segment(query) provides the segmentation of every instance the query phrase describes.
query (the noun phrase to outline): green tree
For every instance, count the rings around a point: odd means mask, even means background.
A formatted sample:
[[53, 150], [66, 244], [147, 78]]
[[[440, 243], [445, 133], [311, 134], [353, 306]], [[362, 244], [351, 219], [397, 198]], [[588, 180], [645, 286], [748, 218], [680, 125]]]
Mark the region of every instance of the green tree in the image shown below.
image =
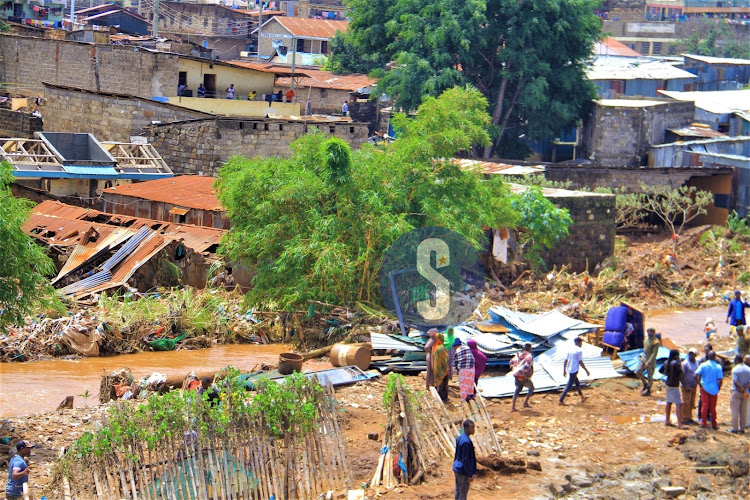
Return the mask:
[[567, 210], [558, 208], [543, 196], [542, 188], [537, 186], [529, 186], [521, 196], [513, 200], [512, 205], [520, 214], [519, 225], [521, 229], [519, 233], [521, 248], [523, 255], [534, 267], [541, 268], [545, 266], [542, 254], [546, 248], [551, 248], [560, 239], [568, 235], [570, 225], [572, 220]]
[[713, 203], [713, 194], [707, 191], [699, 190], [694, 186], [683, 186], [679, 188], [673, 188], [661, 185], [648, 185], [641, 183], [642, 198], [644, 209], [657, 216], [666, 226], [670, 230], [676, 249], [676, 236], [680, 234], [683, 228], [698, 216], [707, 214], [707, 207]]
[[367, 145], [353, 152], [343, 141], [317, 133], [309, 134], [293, 143], [293, 156], [288, 159], [233, 158], [219, 171], [218, 194], [232, 221], [232, 228], [224, 238], [222, 247], [229, 260], [243, 262], [256, 272], [248, 299], [250, 303], [284, 308], [305, 307], [309, 299], [334, 303], [379, 302], [377, 273], [382, 255], [397, 238], [412, 229], [425, 226], [441, 226], [460, 233], [479, 249], [485, 238], [482, 227], [515, 227], [520, 215], [511, 205], [514, 197], [497, 175], [486, 181], [479, 171], [462, 169], [449, 159], [477, 144], [488, 144], [486, 101], [475, 88], [455, 88], [447, 91], [439, 98], [427, 98], [414, 117], [396, 116], [394, 122], [399, 131], [399, 139], [391, 144]]
[[706, 19], [697, 19], [681, 25], [682, 31], [689, 33], [687, 37], [679, 40], [684, 52], [692, 54], [717, 57], [750, 58], [750, 39], [745, 30], [740, 30], [723, 22]]
[[[415, 110], [425, 97], [438, 95], [445, 89], [469, 83], [478, 88], [490, 103], [492, 142], [485, 147], [484, 155], [489, 157], [504, 138], [511, 143], [521, 134], [531, 139], [552, 137], [577, 123], [596, 94], [585, 73], [595, 40], [599, 37], [600, 22], [593, 10], [598, 0], [470, 0], [465, 2], [396, 0], [350, 0], [350, 22], [346, 33], [337, 35], [332, 44], [331, 68], [335, 71], [371, 72], [379, 78], [378, 91], [387, 93], [405, 110]], [[394, 66], [386, 73], [384, 65], [392, 61]]]
[[3, 161], [0, 165], [0, 240], [2, 244], [0, 248], [0, 331], [8, 325], [22, 323], [25, 315], [32, 313], [38, 307], [50, 307], [60, 305], [46, 277], [56, 272], [54, 263], [34, 241], [20, 229], [28, 217], [32, 204], [29, 200], [13, 197], [9, 185], [13, 180], [10, 165]]

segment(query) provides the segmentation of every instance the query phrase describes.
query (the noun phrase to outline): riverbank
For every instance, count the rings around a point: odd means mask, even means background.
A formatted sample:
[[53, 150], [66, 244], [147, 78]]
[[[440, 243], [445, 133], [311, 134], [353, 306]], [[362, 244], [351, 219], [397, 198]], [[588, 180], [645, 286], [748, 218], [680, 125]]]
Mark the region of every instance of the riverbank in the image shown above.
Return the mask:
[[[723, 391], [719, 399], [719, 431], [707, 431], [691, 425], [687, 430], [664, 427], [664, 390], [660, 385], [651, 397], [640, 397], [634, 379], [614, 379], [584, 389], [589, 399], [582, 404], [573, 396], [568, 407], [557, 406], [558, 393], [534, 395], [532, 408], [513, 413], [508, 399], [488, 400], [487, 408], [502, 449], [502, 459], [539, 460], [542, 471], [527, 469], [516, 474], [480, 466], [478, 476], [471, 486], [471, 499], [550, 498], [552, 488], [558, 488], [564, 496], [607, 498], [645, 498], [665, 484], [686, 488], [687, 498], [748, 498], [748, 468], [750, 437], [728, 434], [728, 391]], [[336, 398], [342, 405], [341, 416], [353, 471], [353, 488], [357, 488], [371, 478], [375, 470], [382, 442], [368, 438], [373, 432], [382, 436], [387, 417], [382, 398], [386, 385], [383, 378], [336, 389]], [[61, 447], [67, 446], [84, 431], [95, 429], [108, 404], [56, 412], [46, 412], [4, 421], [0, 434], [16, 439], [28, 439], [41, 445], [32, 452], [32, 491], [38, 495], [49, 480], [49, 471]], [[453, 497], [453, 477], [449, 459], [432, 464], [425, 483], [418, 486], [399, 486], [390, 492], [382, 488], [376, 493], [386, 498], [447, 499]], [[407, 384], [416, 389], [423, 388], [424, 378], [406, 377]], [[450, 389], [451, 405], [458, 400], [457, 390]], [[376, 491], [368, 490], [366, 498], [375, 498]]]

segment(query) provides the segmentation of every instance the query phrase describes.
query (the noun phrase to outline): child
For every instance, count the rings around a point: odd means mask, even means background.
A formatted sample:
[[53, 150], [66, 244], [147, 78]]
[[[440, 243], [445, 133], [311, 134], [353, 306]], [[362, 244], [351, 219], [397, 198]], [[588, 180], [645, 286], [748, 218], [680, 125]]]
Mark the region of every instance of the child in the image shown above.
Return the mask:
[[707, 317], [704, 329], [704, 332], [706, 336], [706, 341], [708, 341], [710, 337], [711, 334], [715, 334], [716, 332], [716, 327], [711, 317]]

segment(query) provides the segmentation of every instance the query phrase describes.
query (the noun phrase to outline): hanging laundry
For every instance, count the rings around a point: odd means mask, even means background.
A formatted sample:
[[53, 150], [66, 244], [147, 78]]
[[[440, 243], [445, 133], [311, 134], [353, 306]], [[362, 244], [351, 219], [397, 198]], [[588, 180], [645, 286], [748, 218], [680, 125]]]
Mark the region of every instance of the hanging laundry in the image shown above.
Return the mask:
[[508, 258], [508, 246], [509, 234], [507, 228], [502, 228], [493, 230], [493, 247], [492, 245], [493, 256], [496, 261], [507, 264]]

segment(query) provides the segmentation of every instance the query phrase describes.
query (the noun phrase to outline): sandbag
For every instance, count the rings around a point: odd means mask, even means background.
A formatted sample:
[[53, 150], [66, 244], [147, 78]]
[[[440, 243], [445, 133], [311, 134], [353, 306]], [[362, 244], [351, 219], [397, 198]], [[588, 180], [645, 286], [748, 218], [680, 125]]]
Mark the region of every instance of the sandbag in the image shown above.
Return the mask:
[[628, 312], [628, 308], [624, 306], [620, 306], [609, 309], [605, 321], [604, 330], [607, 332], [614, 332], [625, 333]]

